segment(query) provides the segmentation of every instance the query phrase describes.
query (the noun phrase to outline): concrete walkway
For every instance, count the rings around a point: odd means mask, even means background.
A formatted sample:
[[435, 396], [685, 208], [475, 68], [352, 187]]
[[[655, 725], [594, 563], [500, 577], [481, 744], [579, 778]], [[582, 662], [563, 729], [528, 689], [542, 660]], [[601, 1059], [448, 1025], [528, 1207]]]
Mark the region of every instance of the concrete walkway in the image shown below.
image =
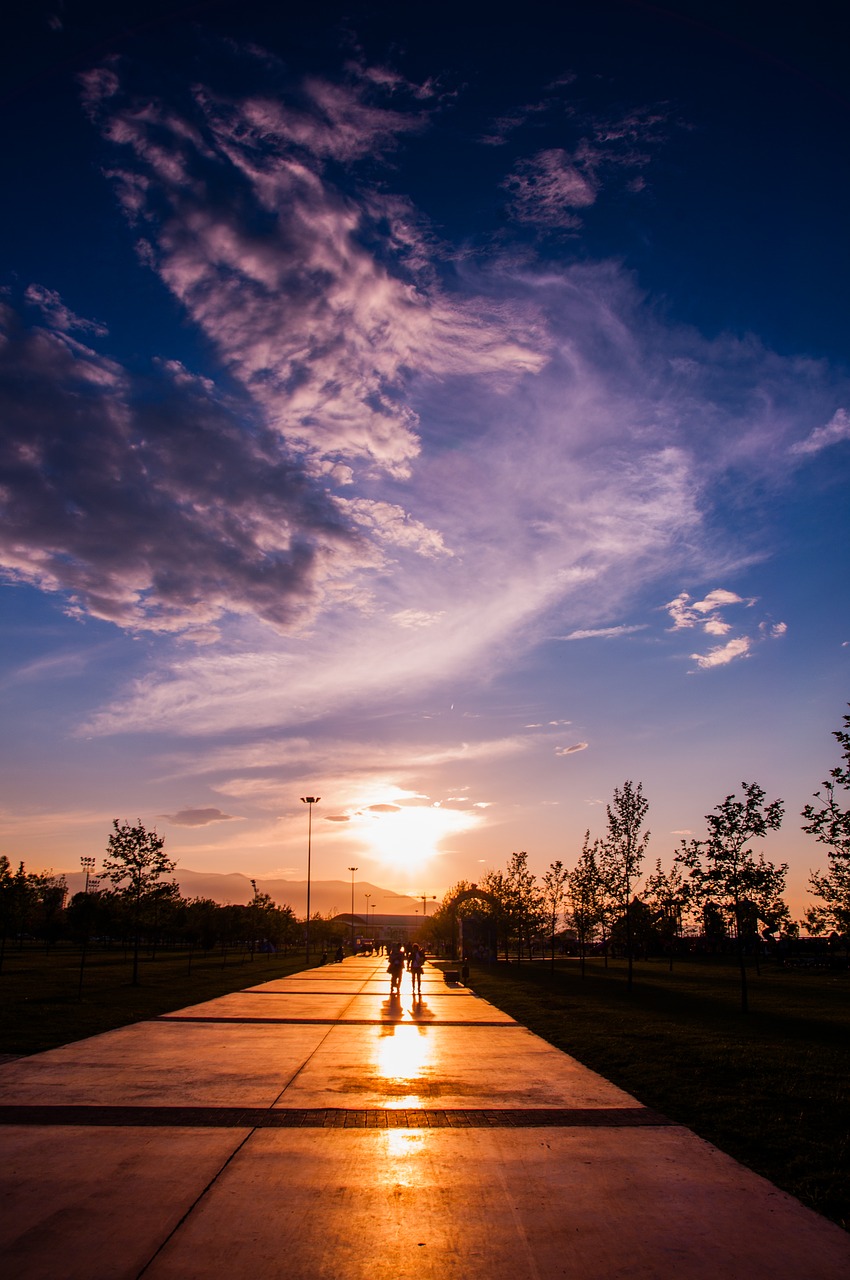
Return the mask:
[[446, 988], [439, 972], [426, 968], [421, 1003], [414, 1003], [406, 974], [401, 1002], [389, 1000], [385, 961], [353, 957], [0, 1067], [0, 1253], [4, 1274], [17, 1280], [189, 1280], [208, 1277], [367, 1280], [584, 1277], [705, 1280], [845, 1280], [850, 1274], [850, 1237], [685, 1129], [670, 1123], [466, 990]]

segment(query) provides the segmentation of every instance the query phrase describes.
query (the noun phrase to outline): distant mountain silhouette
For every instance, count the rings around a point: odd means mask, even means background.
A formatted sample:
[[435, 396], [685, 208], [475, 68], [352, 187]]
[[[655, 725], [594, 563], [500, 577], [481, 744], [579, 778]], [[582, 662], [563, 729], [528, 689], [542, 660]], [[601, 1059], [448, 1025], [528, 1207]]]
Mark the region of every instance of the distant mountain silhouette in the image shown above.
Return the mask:
[[[250, 878], [240, 873], [217, 873], [192, 870], [178, 866], [175, 876], [183, 896], [189, 898], [209, 898], [221, 904], [248, 903], [253, 895]], [[369, 882], [355, 880], [354, 912], [365, 918], [366, 908], [365, 894], [370, 893], [370, 909], [377, 915], [413, 914], [422, 908], [421, 901]], [[345, 914], [351, 911], [351, 882], [346, 880], [311, 880], [311, 912]], [[266, 879], [256, 876], [258, 892], [268, 893], [278, 906], [289, 905], [299, 917], [306, 913], [306, 880]], [[81, 872], [65, 872], [70, 897], [84, 888], [84, 878]], [[436, 904], [429, 902], [428, 911], [431, 915]]]

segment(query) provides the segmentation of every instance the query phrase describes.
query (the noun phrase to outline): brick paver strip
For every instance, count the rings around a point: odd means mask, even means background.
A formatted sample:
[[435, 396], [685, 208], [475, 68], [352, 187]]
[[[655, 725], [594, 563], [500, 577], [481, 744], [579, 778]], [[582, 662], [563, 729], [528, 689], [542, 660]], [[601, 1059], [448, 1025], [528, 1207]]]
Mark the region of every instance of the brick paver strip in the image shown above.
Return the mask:
[[169, 1023], [192, 1023], [196, 1025], [229, 1023], [234, 1024], [315, 1025], [366, 1026], [393, 1025], [439, 1027], [472, 1027], [521, 1029], [521, 1024], [507, 1021], [475, 1021], [424, 1019], [412, 1017], [407, 1021], [400, 1018], [374, 1018], [278, 1017], [183, 1015], [175, 1016], [165, 1014], [154, 1020]]
[[670, 1127], [676, 1123], [648, 1108], [579, 1108], [441, 1109], [401, 1108], [357, 1109], [318, 1108], [314, 1109], [215, 1107], [55, 1105], [0, 1105], [0, 1125], [112, 1127], [267, 1128], [529, 1128], [534, 1127], [591, 1128]]

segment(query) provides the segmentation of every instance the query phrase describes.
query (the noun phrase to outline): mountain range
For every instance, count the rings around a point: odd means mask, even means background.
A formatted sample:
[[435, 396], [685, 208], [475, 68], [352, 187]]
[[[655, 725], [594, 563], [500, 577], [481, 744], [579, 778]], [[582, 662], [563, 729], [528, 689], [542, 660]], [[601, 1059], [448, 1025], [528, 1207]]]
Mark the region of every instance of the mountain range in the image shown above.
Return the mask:
[[[214, 873], [178, 867], [175, 874], [182, 896], [189, 898], [210, 898], [220, 904], [244, 904], [251, 900], [253, 892], [250, 878], [240, 873]], [[355, 881], [354, 911], [365, 918], [367, 893], [371, 911], [376, 915], [411, 915], [422, 911], [422, 901], [365, 881]], [[351, 912], [351, 882], [343, 880], [312, 880], [311, 885], [311, 912], [336, 915]], [[256, 877], [257, 891], [268, 894], [278, 906], [290, 905], [298, 917], [306, 913], [306, 880], [294, 881], [276, 878], [264, 879]], [[84, 875], [80, 872], [64, 872], [70, 897], [84, 888]], [[434, 904], [429, 903], [429, 914], [433, 912]]]

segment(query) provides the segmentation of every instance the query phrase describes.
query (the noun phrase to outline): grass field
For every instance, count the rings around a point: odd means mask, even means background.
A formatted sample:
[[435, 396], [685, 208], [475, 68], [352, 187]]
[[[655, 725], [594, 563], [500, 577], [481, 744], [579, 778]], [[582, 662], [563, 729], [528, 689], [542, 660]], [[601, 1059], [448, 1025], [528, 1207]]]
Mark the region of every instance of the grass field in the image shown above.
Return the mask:
[[304, 952], [287, 957], [257, 953], [252, 961], [246, 952], [230, 954], [224, 961], [221, 953], [196, 953], [190, 961], [187, 951], [162, 952], [153, 959], [142, 957], [139, 986], [131, 986], [132, 958], [125, 959], [121, 950], [90, 952], [86, 959], [81, 1000], [79, 994], [80, 952], [72, 947], [56, 947], [47, 955], [42, 947], [30, 943], [21, 950], [7, 950], [0, 976], [0, 1054], [30, 1054], [151, 1017], [305, 968]]
[[683, 1124], [848, 1230], [850, 1217], [850, 975], [768, 968], [752, 977], [750, 1014], [740, 1014], [738, 976], [735, 965], [708, 960], [678, 963], [672, 974], [661, 961], [636, 965], [635, 985], [629, 996], [622, 963], [612, 962], [608, 970], [595, 959], [582, 980], [577, 961], [560, 962], [551, 976], [548, 963], [472, 966], [470, 983], [477, 992], [546, 1039], [665, 1115]]

